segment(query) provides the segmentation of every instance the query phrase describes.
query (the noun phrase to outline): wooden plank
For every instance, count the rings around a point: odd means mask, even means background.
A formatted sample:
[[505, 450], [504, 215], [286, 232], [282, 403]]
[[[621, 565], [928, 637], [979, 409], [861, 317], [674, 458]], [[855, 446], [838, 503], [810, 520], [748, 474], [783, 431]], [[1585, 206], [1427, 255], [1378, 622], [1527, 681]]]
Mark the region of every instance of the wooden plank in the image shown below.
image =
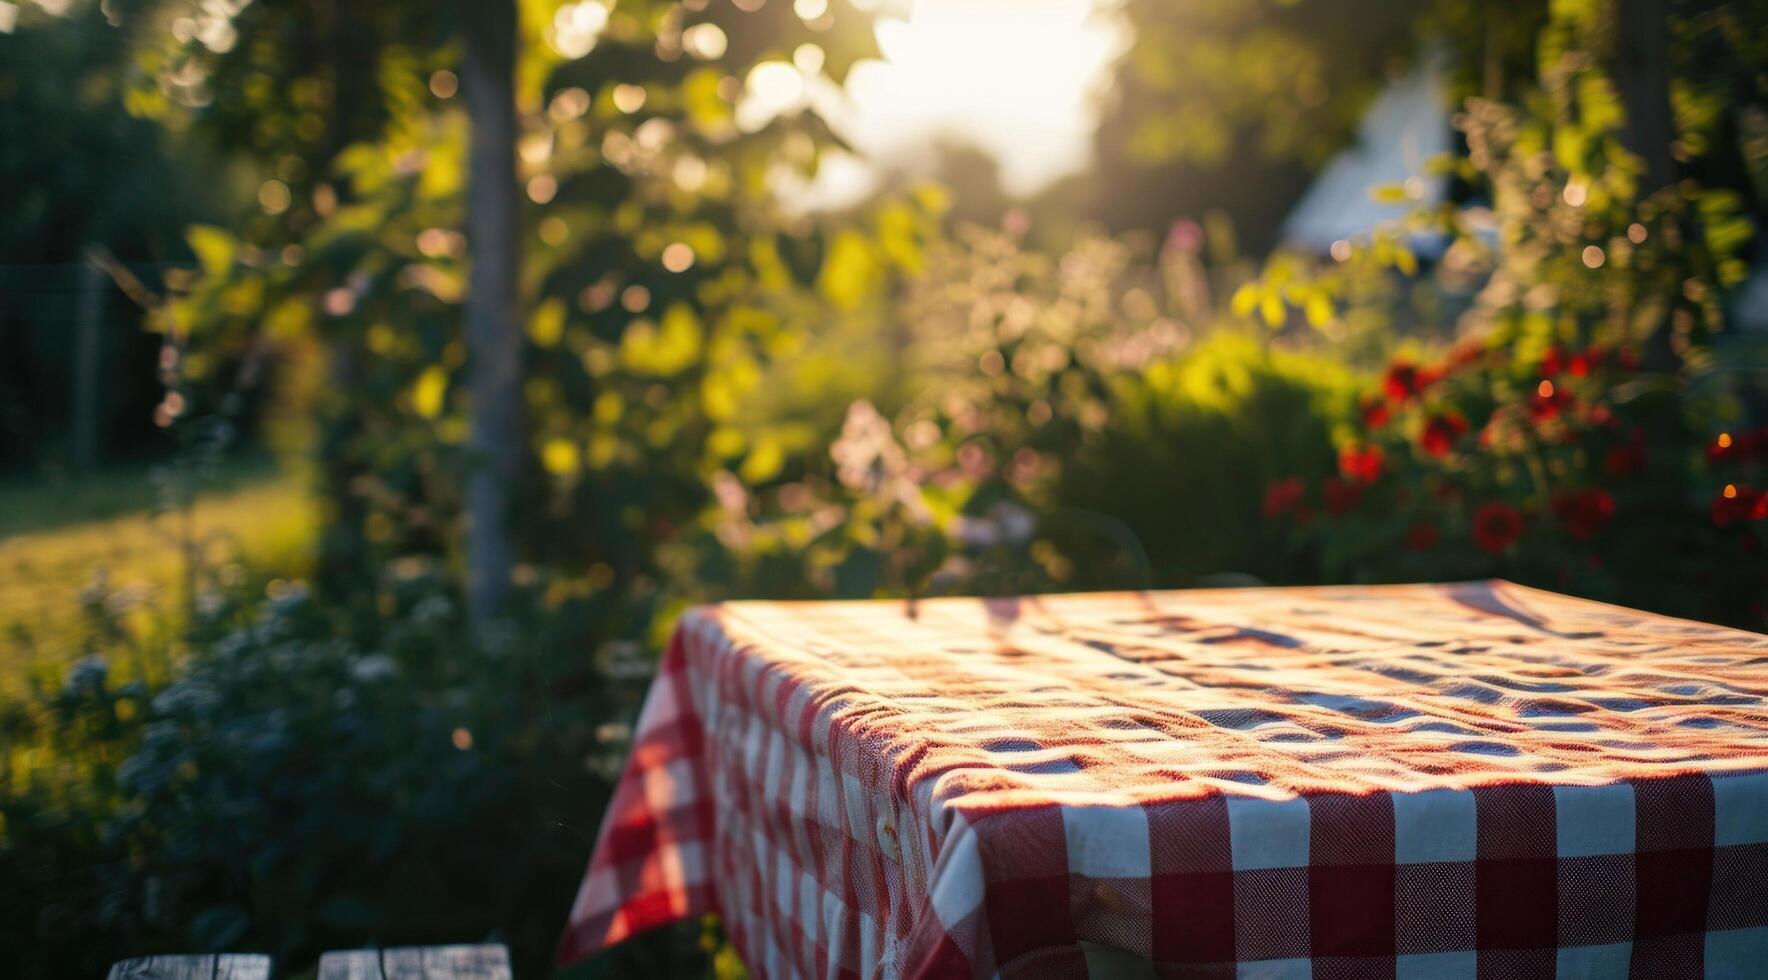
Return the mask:
[[389, 949], [382, 952], [382, 969], [387, 980], [511, 980], [511, 971], [506, 948], [501, 945], [459, 945]]
[[211, 955], [195, 956], [155, 956], [138, 958], [119, 962], [113, 965], [109, 974], [109, 980], [211, 980], [215, 971], [215, 956]]
[[270, 956], [256, 955], [224, 955], [217, 958], [215, 980], [270, 980], [272, 963]]
[[507, 950], [500, 944], [394, 948], [382, 950], [332, 951], [321, 956], [318, 980], [513, 980]]
[[269, 980], [272, 962], [268, 956], [249, 954], [205, 955], [153, 956], [121, 961], [113, 965], [108, 975], [108, 980]]
[[382, 980], [379, 950], [369, 949], [365, 950], [335, 951], [323, 953], [319, 963], [318, 980]]

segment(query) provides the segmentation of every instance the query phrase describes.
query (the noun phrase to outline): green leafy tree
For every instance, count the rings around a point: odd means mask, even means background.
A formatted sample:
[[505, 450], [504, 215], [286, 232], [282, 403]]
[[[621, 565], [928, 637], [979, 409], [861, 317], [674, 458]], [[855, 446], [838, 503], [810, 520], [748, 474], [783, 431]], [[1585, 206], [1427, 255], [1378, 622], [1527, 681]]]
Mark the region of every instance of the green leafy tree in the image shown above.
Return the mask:
[[1171, 220], [1219, 211], [1229, 217], [1249, 249], [1258, 254], [1274, 244], [1276, 228], [1319, 164], [1350, 139], [1365, 107], [1389, 75], [1415, 49], [1417, 8], [1362, 0], [1205, 0], [1178, 4], [1156, 0], [1126, 0], [1117, 6], [1131, 29], [1131, 44], [1116, 68], [1113, 90], [1095, 140], [1096, 173], [1091, 209], [1115, 227], [1163, 229]]
[[[202, 335], [213, 350], [277, 334], [316, 337], [331, 366], [318, 402], [326, 495], [334, 509], [322, 564], [335, 584], [413, 548], [462, 554], [472, 603], [484, 621], [521, 563], [557, 558], [643, 583], [644, 537], [690, 514], [704, 437], [726, 452], [743, 443], [734, 430], [713, 425], [766, 344], [777, 348], [811, 319], [788, 298], [816, 277], [820, 242], [779, 236], [768, 177], [776, 166], [812, 167], [829, 134], [796, 96], [810, 77], [839, 78], [870, 37], [851, 10], [840, 5], [805, 17], [778, 4], [755, 12], [698, 3], [479, 5], [440, 28], [426, 7], [338, 8], [337, 32], [378, 37], [372, 74], [325, 56], [292, 60], [280, 38], [305, 18], [263, 3], [240, 12], [225, 51], [201, 50], [203, 31], [163, 63], [176, 76], [196, 57], [207, 85], [241, 77], [260, 103], [231, 115], [227, 99], [194, 98], [197, 121], [236, 133], [256, 159], [279, 169], [305, 145], [315, 158], [266, 182], [274, 219], [251, 223], [238, 243], [215, 233], [204, 273], [167, 315], [168, 329]], [[282, 113], [292, 119], [292, 134], [242, 121]], [[465, 523], [465, 551], [453, 549], [455, 524]]]

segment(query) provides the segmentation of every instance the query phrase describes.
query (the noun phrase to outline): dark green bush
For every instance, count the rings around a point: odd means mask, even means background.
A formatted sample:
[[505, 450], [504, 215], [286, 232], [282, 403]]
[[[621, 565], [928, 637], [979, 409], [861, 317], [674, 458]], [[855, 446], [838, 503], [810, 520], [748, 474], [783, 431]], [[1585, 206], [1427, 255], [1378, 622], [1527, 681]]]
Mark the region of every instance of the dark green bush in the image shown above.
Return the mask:
[[[15, 884], [0, 902], [9, 948], [32, 951], [16, 963], [27, 977], [101, 972], [109, 959], [149, 952], [248, 949], [273, 953], [286, 968], [299, 968], [325, 949], [364, 945], [492, 940], [510, 944], [520, 972], [544, 972], [583, 871], [627, 731], [616, 720], [633, 716], [637, 685], [605, 678], [643, 674], [645, 657], [637, 645], [594, 651], [581, 637], [625, 633], [609, 611], [644, 607], [593, 595], [569, 598], [536, 582], [522, 613], [478, 638], [466, 628], [455, 593], [426, 563], [392, 565], [367, 614], [316, 600], [300, 585], [278, 584], [267, 601], [215, 600], [187, 637], [194, 650], [168, 683], [116, 685], [98, 656], [79, 663], [46, 702], [48, 725], [91, 769], [67, 782], [79, 796], [54, 798], [45, 790], [1, 798], [0, 870]], [[674, 955], [656, 944], [623, 957]]]
[[[1142, 374], [1119, 381], [1111, 422], [1063, 469], [1057, 496], [1063, 506], [1121, 521], [1146, 550], [1153, 585], [1178, 586], [1230, 581], [1247, 574], [1265, 582], [1297, 582], [1317, 575], [1317, 557], [1284, 528], [1265, 520], [1261, 508], [1264, 487], [1280, 474], [1333, 472], [1332, 429], [1352, 411], [1357, 381], [1342, 364], [1322, 357], [1272, 351], [1243, 335], [1223, 332], [1176, 359], [1154, 364]], [[1077, 584], [1122, 585], [1119, 581]]]

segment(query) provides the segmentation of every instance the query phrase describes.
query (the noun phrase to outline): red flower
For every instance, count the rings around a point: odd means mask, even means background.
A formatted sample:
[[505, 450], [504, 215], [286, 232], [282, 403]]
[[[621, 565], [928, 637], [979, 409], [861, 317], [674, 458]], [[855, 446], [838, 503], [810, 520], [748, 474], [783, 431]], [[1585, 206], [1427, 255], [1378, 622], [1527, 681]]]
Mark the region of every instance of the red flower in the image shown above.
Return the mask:
[[1339, 470], [1344, 479], [1353, 483], [1373, 483], [1382, 475], [1386, 456], [1380, 446], [1372, 444], [1361, 448], [1354, 445], [1348, 445], [1341, 449], [1339, 460]]
[[1354, 508], [1362, 497], [1362, 488], [1334, 477], [1328, 477], [1322, 484], [1323, 501], [1328, 514], [1340, 515]]
[[1586, 377], [1597, 367], [1601, 364], [1606, 355], [1606, 351], [1598, 346], [1591, 346], [1584, 351], [1572, 357], [1568, 366], [1569, 373], [1577, 377]]
[[1608, 492], [1599, 488], [1587, 488], [1555, 495], [1552, 505], [1555, 513], [1573, 538], [1582, 541], [1591, 539], [1615, 513], [1615, 502]]
[[1491, 553], [1500, 553], [1510, 546], [1521, 534], [1523, 527], [1522, 515], [1514, 506], [1500, 502], [1491, 502], [1481, 506], [1473, 514], [1473, 537], [1479, 548]]
[[1543, 377], [1551, 378], [1563, 372], [1567, 364], [1566, 354], [1560, 346], [1554, 344], [1545, 352], [1540, 363], [1540, 372]]
[[1364, 426], [1369, 429], [1377, 429], [1387, 424], [1391, 417], [1390, 411], [1387, 403], [1378, 397], [1366, 394], [1361, 400], [1361, 412]]
[[1276, 517], [1296, 510], [1301, 503], [1305, 494], [1305, 486], [1302, 480], [1296, 477], [1290, 477], [1271, 482], [1266, 488], [1263, 504], [1263, 513], [1267, 518]]
[[1728, 484], [1712, 502], [1712, 520], [1716, 526], [1723, 527], [1736, 522], [1768, 518], [1768, 493], [1752, 487]]
[[1397, 359], [1389, 367], [1384, 377], [1383, 384], [1384, 390], [1388, 398], [1397, 403], [1404, 403], [1418, 398], [1422, 392], [1437, 380], [1437, 373]]
[[1422, 552], [1431, 550], [1439, 543], [1440, 535], [1436, 526], [1426, 521], [1418, 521], [1411, 525], [1407, 533], [1406, 539], [1407, 547], [1412, 550]]
[[1432, 416], [1427, 420], [1420, 437], [1421, 447], [1430, 455], [1440, 457], [1448, 454], [1459, 437], [1468, 431], [1468, 422], [1458, 413], [1451, 412]]

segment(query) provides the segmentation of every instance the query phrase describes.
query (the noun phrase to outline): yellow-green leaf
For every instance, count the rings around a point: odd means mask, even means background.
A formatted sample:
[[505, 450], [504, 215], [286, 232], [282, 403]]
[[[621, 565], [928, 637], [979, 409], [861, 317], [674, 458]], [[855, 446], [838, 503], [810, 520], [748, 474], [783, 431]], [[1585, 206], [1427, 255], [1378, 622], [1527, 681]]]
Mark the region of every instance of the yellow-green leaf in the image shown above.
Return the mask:
[[665, 376], [675, 375], [693, 365], [699, 359], [702, 343], [702, 330], [700, 322], [692, 307], [678, 301], [669, 307], [659, 325], [644, 319], [634, 321], [627, 329], [621, 342], [621, 358], [628, 366], [637, 372]]
[[1385, 184], [1372, 187], [1369, 192], [1370, 198], [1376, 203], [1388, 205], [1403, 205], [1411, 198], [1404, 184]]
[[1273, 293], [1268, 293], [1262, 297], [1259, 306], [1260, 314], [1266, 325], [1272, 328], [1280, 327], [1284, 323], [1286, 312], [1285, 305], [1279, 296]]
[[546, 441], [542, 450], [542, 462], [545, 469], [555, 476], [566, 477], [575, 474], [581, 466], [581, 450], [576, 442], [562, 437], [554, 437]]
[[624, 410], [624, 401], [618, 392], [611, 390], [605, 390], [597, 395], [593, 408], [593, 414], [596, 421], [604, 425], [610, 425], [619, 420]]
[[311, 321], [312, 308], [305, 300], [289, 300], [276, 305], [266, 316], [264, 322], [266, 333], [270, 338], [278, 340], [291, 340], [304, 334]]
[[223, 273], [231, 266], [236, 250], [236, 239], [224, 229], [207, 225], [194, 225], [187, 231], [187, 240], [205, 274], [216, 275]]
[[566, 317], [566, 310], [562, 301], [554, 297], [542, 303], [533, 313], [528, 324], [528, 332], [532, 342], [541, 347], [551, 347], [557, 345], [563, 334]]
[[850, 229], [837, 234], [830, 246], [819, 276], [818, 287], [822, 294], [841, 311], [852, 311], [857, 309], [881, 287], [881, 271], [871, 245], [863, 235]]
[[1257, 308], [1260, 301], [1260, 291], [1255, 283], [1246, 283], [1239, 287], [1235, 292], [1231, 300], [1231, 310], [1237, 316], [1243, 317], [1248, 316]]
[[411, 393], [411, 401], [413, 408], [421, 417], [433, 419], [439, 415], [443, 406], [448, 384], [447, 373], [442, 367], [432, 365], [423, 370], [413, 387]]
[[713, 430], [709, 435], [707, 441], [707, 450], [715, 456], [726, 458], [734, 456], [742, 451], [746, 443], [743, 433], [736, 429], [722, 426]]
[[756, 441], [751, 451], [740, 468], [739, 474], [744, 481], [752, 485], [767, 481], [779, 473], [785, 462], [784, 452], [778, 442], [771, 437], [763, 436]]

